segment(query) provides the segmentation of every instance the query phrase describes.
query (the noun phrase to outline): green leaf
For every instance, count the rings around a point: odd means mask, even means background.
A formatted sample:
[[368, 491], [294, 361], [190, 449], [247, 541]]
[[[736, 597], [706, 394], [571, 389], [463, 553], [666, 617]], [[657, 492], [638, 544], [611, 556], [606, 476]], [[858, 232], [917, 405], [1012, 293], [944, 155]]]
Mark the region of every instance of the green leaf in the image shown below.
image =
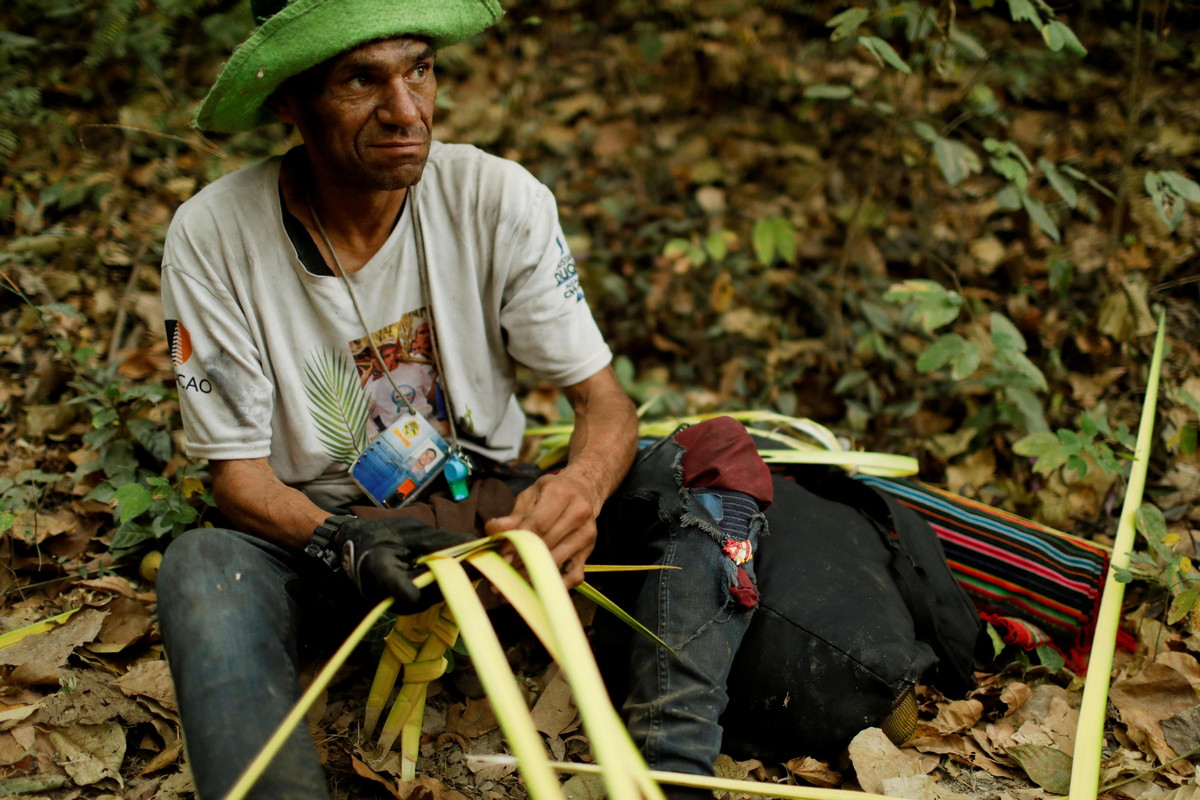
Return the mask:
[[1016, 408], [1025, 420], [1026, 428], [1032, 432], [1044, 432], [1048, 430], [1048, 426], [1045, 420], [1042, 404], [1030, 390], [1019, 386], [1009, 385], [1004, 388], [1004, 395]]
[[774, 231], [769, 219], [760, 219], [755, 222], [752, 231], [752, 244], [758, 262], [763, 266], [768, 266], [775, 261], [777, 250], [777, 243]]
[[1021, 208], [1021, 200], [1020, 195], [1015, 186], [1008, 184], [998, 191], [995, 197], [998, 209], [1012, 211]]
[[877, 37], [869, 36], [859, 37], [858, 41], [882, 63], [886, 63], [904, 74], [912, 74], [911, 69], [888, 42]]
[[96, 429], [102, 429], [119, 422], [119, 413], [115, 408], [104, 406], [94, 412], [92, 418], [92, 426]]
[[1037, 162], [1038, 166], [1043, 172], [1051, 186], [1069, 207], [1076, 208], [1078, 201], [1078, 193], [1068, 179], [1063, 176], [1052, 162], [1042, 156]]
[[776, 217], [771, 220], [776, 241], [776, 249], [782, 260], [790, 265], [796, 265], [796, 237], [795, 230], [791, 222], [782, 217]]
[[1061, 50], [1065, 44], [1065, 40], [1061, 31], [1061, 24], [1056, 22], [1051, 22], [1041, 28], [1040, 32], [1049, 49], [1054, 52]]
[[171, 457], [173, 450], [171, 435], [167, 430], [151, 420], [138, 418], [131, 420], [126, 424], [135, 440], [152, 456], [160, 462], [167, 462]]
[[806, 87], [803, 93], [804, 99], [817, 100], [825, 99], [832, 100], [844, 100], [853, 96], [853, 90], [850, 86], [840, 85], [817, 84]]
[[993, 651], [993, 658], [999, 656], [1006, 646], [1006, 644], [1000, 634], [991, 623], [986, 623], [986, 628], [987, 634], [991, 642]]
[[945, 179], [951, 186], [956, 186], [969, 175], [978, 173], [982, 171], [982, 162], [978, 155], [968, 146], [961, 142], [939, 137], [933, 143], [933, 153]]
[[119, 488], [115, 494], [118, 512], [118, 519], [122, 524], [134, 519], [149, 509], [153, 500], [151, 493], [144, 484], [137, 483], [129, 483]]
[[940, 137], [932, 125], [922, 120], [913, 120], [911, 124], [914, 131], [920, 138], [928, 142], [933, 143], [937, 141]]
[[10, 512], [4, 511], [0, 513], [0, 532], [4, 532], [10, 530], [15, 523], [15, 516]]
[[1014, 759], [1034, 782], [1046, 791], [1061, 795], [1067, 795], [1070, 790], [1072, 757], [1055, 748], [1034, 744], [1017, 744], [1007, 747], [1007, 754]]
[[[671, 653], [676, 652], [669, 645], [618, 605], [586, 581], [575, 587], [575, 591], [609, 612], [640, 635], [650, 640]], [[651, 569], [654, 567], [647, 567], [644, 569]]]
[[1082, 44], [1072, 29], [1064, 23], [1056, 20], [1051, 22], [1048, 27], [1052, 27], [1056, 29], [1056, 35], [1061, 41], [1060, 48], [1064, 48], [1069, 52], [1074, 55], [1082, 57], [1087, 55], [1087, 50]]
[[1180, 453], [1186, 456], [1192, 456], [1197, 451], [1198, 439], [1198, 434], [1196, 426], [1190, 425], [1185, 425], [1180, 429], [1178, 446]]
[[1182, 592], [1175, 596], [1169, 609], [1167, 619], [1167, 624], [1174, 624], [1190, 614], [1200, 600], [1200, 587], [1193, 587]]
[[115, 557], [136, 549], [145, 542], [156, 538], [154, 533], [147, 527], [134, 523], [128, 523], [118, 527], [114, 534], [110, 550]]
[[991, 341], [994, 348], [998, 351], [1025, 352], [1027, 348], [1027, 344], [1025, 338], [1012, 322], [1004, 315], [994, 311], [989, 317], [991, 334]]
[[885, 294], [885, 299], [890, 302], [909, 303], [915, 306], [914, 321], [927, 331], [930, 332], [955, 320], [958, 316], [963, 301], [961, 295], [946, 289], [935, 281], [923, 279], [911, 279], [893, 285]]
[[88, 318], [77, 308], [69, 304], [57, 302], [38, 306], [39, 310], [43, 312], [80, 320], [85, 320]]
[[859, 27], [871, 14], [867, 9], [855, 7], [846, 10], [836, 15], [824, 24], [828, 27], [834, 28], [830, 35], [831, 41], [837, 41], [845, 38], [856, 32]]
[[1043, 203], [1022, 191], [1020, 201], [1034, 223], [1056, 243], [1061, 242], [1061, 234], [1057, 225], [1052, 218]]
[[1144, 178], [1144, 185], [1154, 204], [1156, 210], [1160, 218], [1171, 232], [1175, 230], [1182, 218], [1183, 212], [1183, 205], [1174, 192], [1167, 191], [1167, 185], [1160, 172], [1147, 172]]
[[1066, 664], [1065, 660], [1061, 652], [1057, 649], [1049, 645], [1039, 645], [1035, 651], [1041, 664], [1049, 669], [1052, 674], [1057, 674]]
[[961, 380], [972, 374], [980, 363], [981, 355], [976, 346], [957, 334], [949, 333], [938, 338], [918, 358], [916, 366], [920, 372], [930, 372], [949, 364], [951, 368], [951, 377], [956, 380]]
[[705, 249], [708, 255], [715, 261], [721, 261], [727, 256], [728, 252], [727, 238], [724, 231], [714, 231], [705, 239]]
[[1014, 443], [1012, 447], [1014, 453], [1028, 457], [1037, 457], [1061, 449], [1062, 444], [1058, 436], [1047, 431], [1029, 434]]
[[1009, 181], [1019, 190], [1023, 192], [1027, 188], [1028, 178], [1027, 170], [1018, 159], [1005, 156], [992, 157], [988, 162], [992, 169]]
[[1014, 22], [1027, 21], [1037, 24], [1041, 22], [1040, 17], [1031, 3], [1027, 0], [1006, 0], [1008, 5], [1011, 17]]
[[951, 30], [949, 35], [950, 41], [954, 43], [963, 54], [969, 58], [979, 61], [984, 61], [988, 58], [988, 53], [985, 47], [973, 36], [963, 31], [958, 26], [954, 26]]
[[1158, 172], [1159, 178], [1177, 195], [1191, 202], [1200, 203], [1200, 185], [1180, 173], [1169, 170]]
[[353, 366], [345, 354], [323, 350], [305, 364], [304, 388], [308, 401], [308, 410], [317, 428], [317, 436], [327, 454], [336, 462], [349, 466], [367, 445], [366, 425], [368, 420], [368, 406]]
[[1166, 523], [1162, 513], [1157, 507], [1145, 502], [1135, 513], [1135, 522], [1136, 528], [1154, 551], [1164, 558], [1169, 558], [1171, 554], [1171, 548], [1164, 543], [1167, 533]]

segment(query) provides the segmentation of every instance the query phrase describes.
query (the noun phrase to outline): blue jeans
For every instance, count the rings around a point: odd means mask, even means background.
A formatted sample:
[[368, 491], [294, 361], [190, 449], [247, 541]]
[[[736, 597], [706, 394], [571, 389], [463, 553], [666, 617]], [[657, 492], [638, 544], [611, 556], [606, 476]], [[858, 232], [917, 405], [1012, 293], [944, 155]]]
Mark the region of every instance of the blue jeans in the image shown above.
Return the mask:
[[[729, 592], [737, 567], [721, 549], [724, 536], [717, 526], [723, 512], [717, 495], [694, 493], [684, 486], [680, 463], [684, 448], [668, 436], [641, 453], [625, 482], [606, 506], [600, 521], [600, 539], [593, 562], [651, 564], [673, 568], [646, 573], [645, 577], [619, 577], [601, 584], [602, 590], [669, 645], [674, 653], [641, 635], [629, 635], [599, 612], [596, 648], [615, 696], [625, 695], [621, 710], [631, 735], [652, 768], [710, 776], [723, 739], [719, 720], [728, 702], [727, 676], [755, 610], [738, 604]], [[745, 538], [756, 551], [759, 535], [765, 533], [765, 516], [753, 517]], [[742, 566], [750, 579], [754, 578], [752, 559]]]
[[[365, 613], [365, 606], [349, 580], [325, 571], [305, 556], [294, 554], [254, 537], [231, 530], [213, 528], [188, 531], [167, 548], [157, 580], [160, 625], [175, 685], [188, 754], [199, 798], [210, 800], [223, 797], [300, 697], [299, 655], [309, 649], [324, 650], [340, 641]], [[251, 798], [328, 798], [326, 778], [305, 723], [300, 723], [250, 793]]]

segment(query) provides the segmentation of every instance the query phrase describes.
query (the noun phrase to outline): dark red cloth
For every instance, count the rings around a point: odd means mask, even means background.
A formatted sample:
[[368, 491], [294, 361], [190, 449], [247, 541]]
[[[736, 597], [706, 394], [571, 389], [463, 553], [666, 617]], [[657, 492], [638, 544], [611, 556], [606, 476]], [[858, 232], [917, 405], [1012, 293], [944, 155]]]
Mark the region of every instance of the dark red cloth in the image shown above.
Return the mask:
[[764, 511], [773, 502], [773, 487], [769, 470], [758, 453], [755, 443], [741, 423], [731, 417], [721, 416], [688, 427], [675, 436], [676, 441], [686, 449], [682, 462], [684, 485], [691, 488], [725, 489], [742, 492], [753, 497]]
[[730, 587], [730, 594], [742, 608], [753, 608], [757, 605], [759, 597], [757, 590], [746, 570], [738, 565], [736, 584]]

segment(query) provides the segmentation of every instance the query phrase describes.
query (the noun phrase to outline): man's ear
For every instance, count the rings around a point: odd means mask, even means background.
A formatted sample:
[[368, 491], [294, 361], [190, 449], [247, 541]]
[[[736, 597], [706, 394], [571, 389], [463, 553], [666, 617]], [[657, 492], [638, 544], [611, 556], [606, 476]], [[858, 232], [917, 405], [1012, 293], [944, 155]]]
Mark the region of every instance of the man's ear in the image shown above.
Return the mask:
[[295, 92], [290, 90], [288, 86], [284, 84], [271, 94], [263, 104], [267, 109], [282, 121], [295, 126], [300, 118], [300, 104]]

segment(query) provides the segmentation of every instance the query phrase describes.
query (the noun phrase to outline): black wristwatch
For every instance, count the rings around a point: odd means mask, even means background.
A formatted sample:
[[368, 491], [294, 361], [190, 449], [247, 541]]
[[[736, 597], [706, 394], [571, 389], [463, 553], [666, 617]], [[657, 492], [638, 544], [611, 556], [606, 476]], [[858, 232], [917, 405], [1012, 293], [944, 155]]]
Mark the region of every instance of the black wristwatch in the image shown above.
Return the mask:
[[329, 517], [314, 529], [313, 534], [303, 550], [305, 554], [316, 559], [327, 566], [332, 572], [339, 572], [341, 568], [341, 559], [336, 544], [336, 536], [341, 525], [357, 517], [349, 515], [337, 515]]

